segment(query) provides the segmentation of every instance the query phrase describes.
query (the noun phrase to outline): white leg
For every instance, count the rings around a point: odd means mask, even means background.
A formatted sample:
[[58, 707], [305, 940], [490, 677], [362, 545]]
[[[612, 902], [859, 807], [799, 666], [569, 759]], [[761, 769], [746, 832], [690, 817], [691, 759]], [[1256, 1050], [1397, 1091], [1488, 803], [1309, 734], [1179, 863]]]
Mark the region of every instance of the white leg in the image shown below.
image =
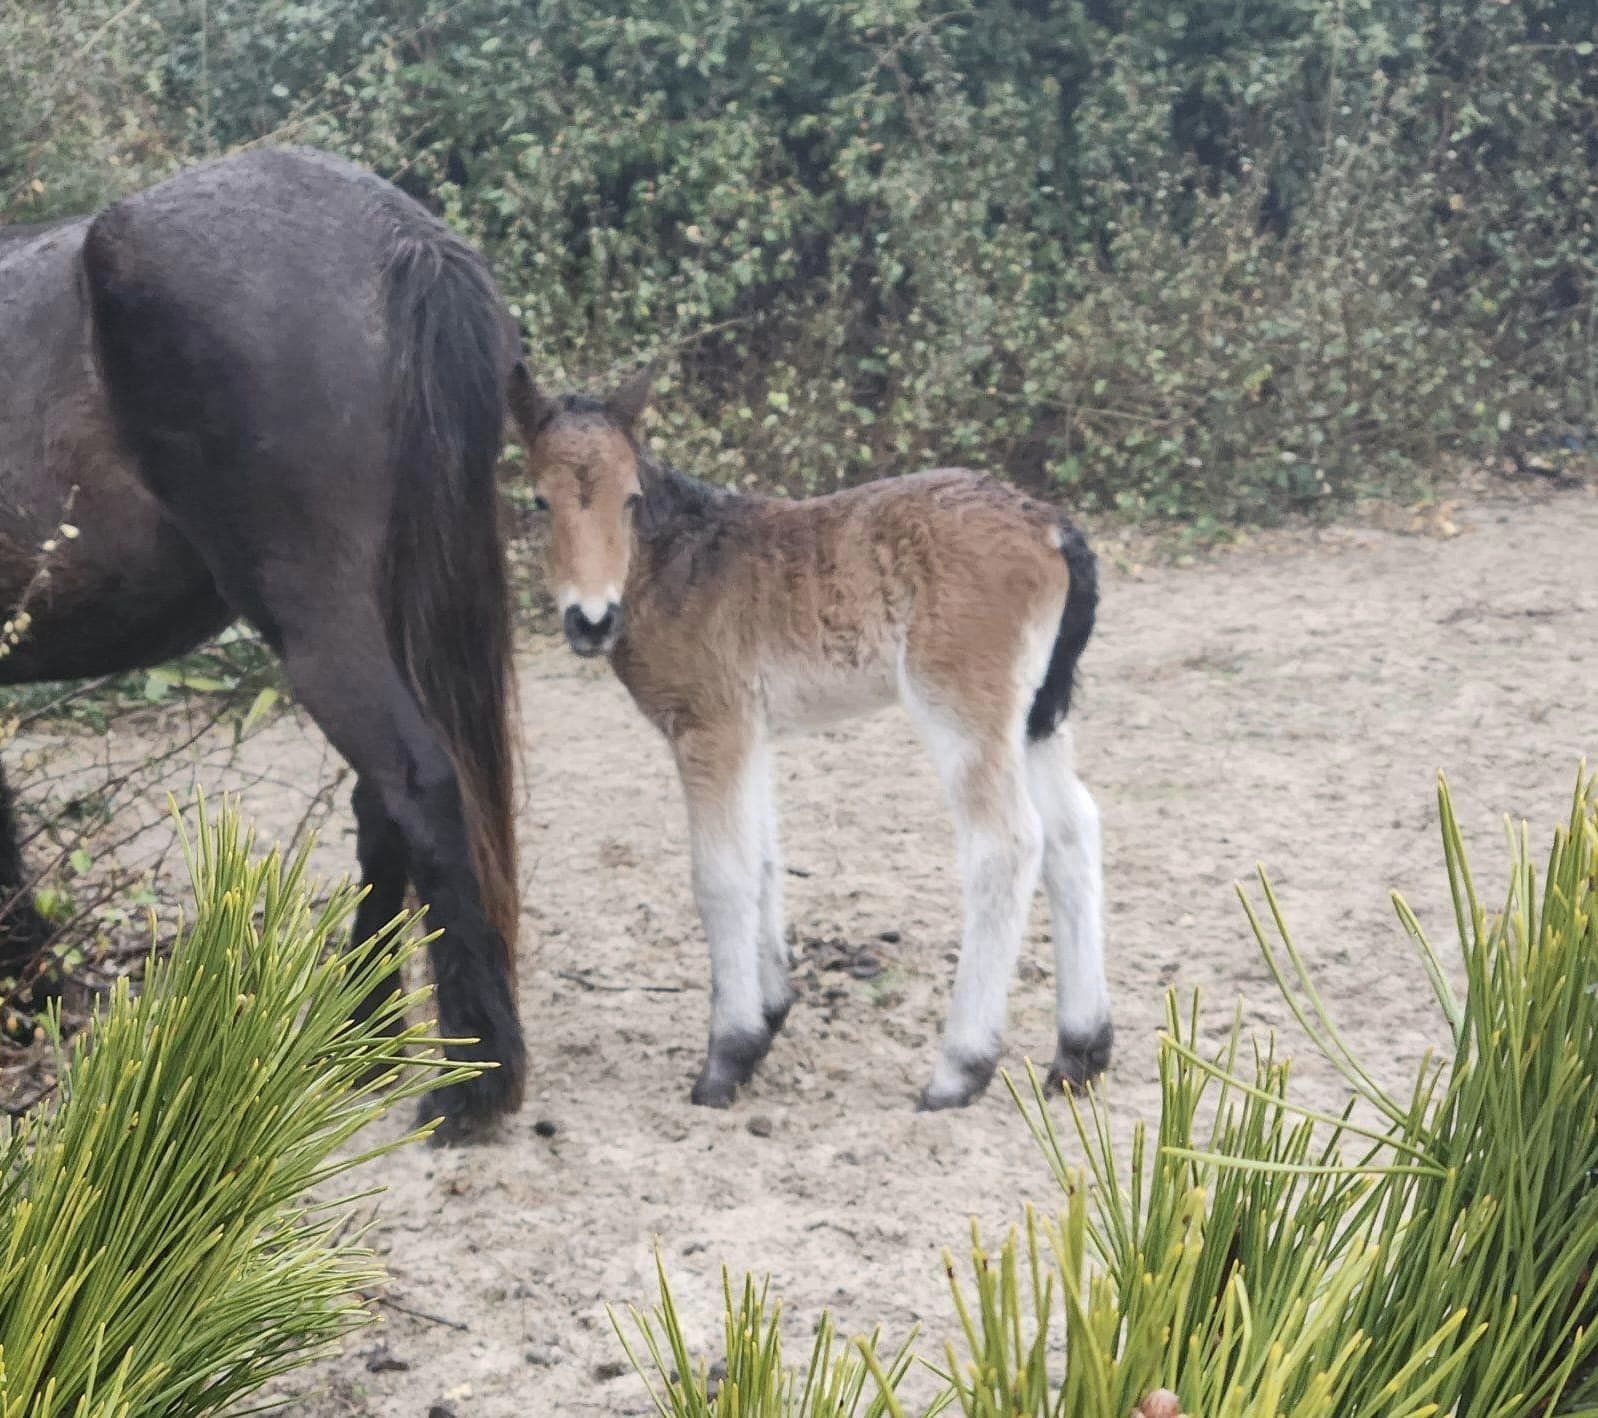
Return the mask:
[[1044, 827], [1043, 881], [1050, 905], [1055, 952], [1057, 995], [1057, 1050], [1049, 1078], [1049, 1088], [1080, 1087], [1106, 1068], [1113, 1040], [1109, 992], [1104, 970], [1102, 856], [1100, 818], [1095, 802], [1075, 773], [1069, 726], [1062, 725], [1052, 736], [1028, 745], [1026, 753], [1027, 785]]
[[768, 1026], [775, 1034], [785, 1022], [794, 994], [790, 979], [792, 960], [786, 937], [784, 914], [784, 869], [780, 844], [775, 800], [771, 787], [768, 761], [762, 804], [762, 855], [760, 871], [759, 930], [759, 957], [763, 1013]]
[[984, 1092], [996, 1068], [1005, 1021], [1008, 993], [1038, 876], [1042, 851], [1042, 827], [1025, 786], [1017, 733], [984, 742], [964, 730], [952, 717], [910, 689], [905, 700], [923, 733], [948, 792], [954, 814], [963, 889], [964, 926], [950, 1014], [938, 1063], [920, 1104], [927, 1109], [964, 1106]]
[[711, 970], [711, 1014], [708, 1058], [690, 1097], [696, 1103], [726, 1108], [770, 1046], [771, 1030], [765, 1019], [759, 950], [763, 841], [762, 801], [766, 800], [764, 751], [746, 734], [690, 735], [674, 744], [688, 808], [694, 892], [709, 950]]

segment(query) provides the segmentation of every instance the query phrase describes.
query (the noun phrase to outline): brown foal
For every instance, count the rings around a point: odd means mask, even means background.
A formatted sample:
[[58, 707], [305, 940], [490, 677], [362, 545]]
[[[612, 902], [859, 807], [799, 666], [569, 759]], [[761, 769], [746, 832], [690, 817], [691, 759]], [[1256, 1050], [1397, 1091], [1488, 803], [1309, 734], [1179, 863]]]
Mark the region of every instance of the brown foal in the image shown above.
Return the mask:
[[1107, 1066], [1113, 1033], [1102, 951], [1100, 833], [1097, 806], [1075, 774], [1067, 714], [1076, 662], [1092, 630], [1097, 596], [1094, 557], [1078, 531], [1054, 509], [979, 473], [954, 468], [889, 479], [804, 501], [740, 495], [693, 481], [644, 452], [637, 429], [650, 390], [647, 371], [607, 397], [546, 397], [518, 367], [509, 398], [540, 504], [550, 515], [550, 573], [570, 645], [582, 656], [605, 654], [635, 702], [671, 745], [687, 802], [696, 901], [710, 949], [712, 988], [709, 1054], [691, 1096], [696, 1103], [726, 1107], [763, 1057], [792, 1002], [769, 746], [774, 737], [902, 702], [928, 746], [954, 810], [964, 891], [964, 930], [948, 1025], [922, 1107], [964, 1106], [982, 1093], [997, 1066], [1010, 980], [1040, 872], [1051, 907], [1057, 970], [1057, 1043], [1050, 1083], [1080, 1086]]

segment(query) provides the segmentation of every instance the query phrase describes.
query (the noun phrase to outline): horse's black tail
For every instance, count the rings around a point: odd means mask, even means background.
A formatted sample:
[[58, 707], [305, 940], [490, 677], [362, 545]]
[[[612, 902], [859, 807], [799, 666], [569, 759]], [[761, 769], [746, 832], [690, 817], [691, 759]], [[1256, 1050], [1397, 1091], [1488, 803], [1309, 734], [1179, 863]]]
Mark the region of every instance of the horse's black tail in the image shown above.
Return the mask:
[[486, 265], [476, 253], [441, 230], [399, 234], [386, 271], [395, 488], [381, 589], [390, 647], [453, 759], [486, 915], [505, 943], [508, 970], [514, 971], [519, 902], [514, 825], [514, 770], [510, 615], [495, 470], [504, 430], [505, 391], [514, 349], [508, 320]]
[[1027, 720], [1027, 739], [1035, 741], [1052, 735], [1069, 712], [1077, 663], [1094, 627], [1098, 600], [1097, 559], [1080, 531], [1067, 519], [1060, 520], [1060, 551], [1070, 575], [1067, 597], [1045, 678], [1034, 698]]

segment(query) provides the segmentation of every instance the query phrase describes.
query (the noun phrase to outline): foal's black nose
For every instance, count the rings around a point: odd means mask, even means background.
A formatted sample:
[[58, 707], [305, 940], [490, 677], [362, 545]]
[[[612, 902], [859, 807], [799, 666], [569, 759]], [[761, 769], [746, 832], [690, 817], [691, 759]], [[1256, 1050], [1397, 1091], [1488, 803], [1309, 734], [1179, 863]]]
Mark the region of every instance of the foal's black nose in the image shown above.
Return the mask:
[[609, 647], [619, 632], [622, 616], [622, 606], [611, 602], [598, 620], [590, 620], [578, 605], [571, 605], [565, 612], [563, 626], [569, 642], [579, 653], [592, 654]]
[[590, 619], [579, 606], [573, 606], [567, 611], [568, 623], [574, 623], [578, 631], [591, 637], [602, 639], [609, 635], [616, 629], [620, 614], [620, 607], [612, 602], [607, 607], [603, 615], [596, 621]]

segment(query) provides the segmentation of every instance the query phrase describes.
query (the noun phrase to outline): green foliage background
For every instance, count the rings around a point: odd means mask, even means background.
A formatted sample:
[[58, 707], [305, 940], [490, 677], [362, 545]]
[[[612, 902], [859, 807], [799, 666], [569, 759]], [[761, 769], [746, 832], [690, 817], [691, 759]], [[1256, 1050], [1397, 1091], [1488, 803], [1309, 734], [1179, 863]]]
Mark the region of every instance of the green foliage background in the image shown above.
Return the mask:
[[58, 0], [0, 0], [0, 213], [19, 221], [83, 208], [168, 171], [177, 161], [275, 137], [329, 146], [372, 166], [433, 203], [490, 252], [547, 381], [586, 382], [653, 352], [669, 353], [664, 436], [677, 460], [706, 476], [804, 489], [939, 461], [989, 465], [1093, 507], [1212, 522], [1271, 517], [1339, 495], [1409, 486], [1451, 454], [1585, 448], [1598, 421], [1598, 61], [1592, 0], [1252, 0], [1249, 4], [1124, 0], [670, 0]]

